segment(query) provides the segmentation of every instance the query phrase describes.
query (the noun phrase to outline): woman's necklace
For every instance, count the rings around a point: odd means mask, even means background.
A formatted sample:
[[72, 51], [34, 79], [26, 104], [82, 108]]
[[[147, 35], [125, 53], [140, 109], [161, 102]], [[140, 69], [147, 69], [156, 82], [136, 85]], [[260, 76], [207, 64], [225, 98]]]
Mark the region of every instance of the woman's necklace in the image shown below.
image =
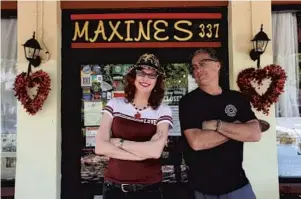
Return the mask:
[[135, 119], [140, 119], [141, 117], [141, 113], [138, 111], [142, 111], [146, 109], [146, 107], [147, 109], [149, 105], [146, 106], [142, 108], [138, 108], [133, 101], [132, 104], [137, 111], [138, 112], [134, 115]]

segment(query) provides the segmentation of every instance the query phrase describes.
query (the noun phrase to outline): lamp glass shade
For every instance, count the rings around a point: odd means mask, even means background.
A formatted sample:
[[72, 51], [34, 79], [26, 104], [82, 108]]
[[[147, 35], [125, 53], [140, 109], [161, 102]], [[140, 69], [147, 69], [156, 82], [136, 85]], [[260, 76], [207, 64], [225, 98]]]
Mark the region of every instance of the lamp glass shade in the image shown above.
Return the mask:
[[25, 55], [26, 59], [29, 60], [33, 60], [37, 58], [37, 56], [39, 56], [40, 49], [33, 48], [29, 47], [25, 47], [24, 45]]
[[27, 60], [35, 60], [39, 54], [39, 53], [41, 49], [40, 45], [36, 39], [35, 38], [35, 33], [32, 38], [25, 42], [24, 46], [23, 44], [25, 56]]
[[265, 52], [266, 46], [267, 48], [268, 41], [258, 40], [260, 41], [256, 41], [256, 49], [255, 47], [256, 51], [256, 52], [261, 53]]
[[256, 52], [261, 54], [265, 52], [267, 46], [269, 41], [270, 41], [269, 37], [267, 35], [263, 30], [263, 25], [261, 25], [261, 29], [260, 30], [254, 37], [251, 41], [253, 42], [253, 48], [255, 51]]

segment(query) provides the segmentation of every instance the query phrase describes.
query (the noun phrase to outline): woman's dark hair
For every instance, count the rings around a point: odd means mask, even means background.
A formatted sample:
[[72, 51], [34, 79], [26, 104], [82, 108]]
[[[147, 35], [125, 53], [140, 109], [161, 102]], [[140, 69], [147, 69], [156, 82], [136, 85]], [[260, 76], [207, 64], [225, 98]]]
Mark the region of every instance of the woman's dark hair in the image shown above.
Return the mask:
[[[155, 85], [152, 91], [148, 101], [150, 106], [154, 109], [157, 109], [160, 105], [163, 99], [165, 90], [164, 79], [162, 75], [160, 74], [157, 78], [156, 84]], [[133, 69], [125, 76], [125, 86], [124, 90], [125, 94], [125, 99], [126, 97], [127, 102], [132, 102], [134, 99], [136, 88], [134, 82], [136, 78], [136, 71], [137, 70]]]

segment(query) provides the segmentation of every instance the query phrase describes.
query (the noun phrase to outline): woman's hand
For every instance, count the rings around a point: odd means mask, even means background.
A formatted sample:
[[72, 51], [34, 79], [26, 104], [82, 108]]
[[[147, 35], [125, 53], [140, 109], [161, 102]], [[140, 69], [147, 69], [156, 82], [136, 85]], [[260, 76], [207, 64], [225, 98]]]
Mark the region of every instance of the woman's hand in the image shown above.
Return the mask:
[[[155, 133], [151, 139], [151, 141], [155, 141], [160, 140], [163, 136], [163, 134], [161, 130], [160, 132], [157, 132], [156, 135]], [[166, 148], [168, 145], [168, 138], [165, 143]]]
[[151, 141], [155, 141], [160, 139], [163, 135], [162, 131], [160, 131], [156, 133], [152, 136]]
[[111, 139], [110, 136], [110, 132], [112, 124], [112, 118], [108, 113], [104, 113], [96, 136], [96, 145], [94, 150], [96, 155], [103, 155], [108, 157], [123, 160], [139, 161], [147, 159], [143, 157], [139, 156], [121, 149], [116, 146], [120, 139], [116, 138]]
[[120, 142], [121, 139], [119, 138], [110, 138], [110, 143], [117, 147]]

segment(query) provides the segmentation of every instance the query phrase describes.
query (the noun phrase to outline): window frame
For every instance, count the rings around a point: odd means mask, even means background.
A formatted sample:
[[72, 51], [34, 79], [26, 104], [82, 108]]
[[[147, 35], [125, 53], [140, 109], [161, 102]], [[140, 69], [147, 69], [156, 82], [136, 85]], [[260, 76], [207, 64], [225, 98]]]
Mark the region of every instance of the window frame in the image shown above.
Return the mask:
[[[6, 2], [1, 1], [1, 19], [17, 19], [17, 1], [4, 1]], [[11, 179], [1, 179], [1, 191], [3, 196], [8, 197], [14, 196], [15, 188], [15, 178]], [[2, 157], [16, 157], [16, 152], [3, 152], [1, 153]]]
[[[299, 177], [286, 177], [278, 176], [279, 182], [279, 191], [280, 195], [297, 195], [301, 194], [301, 176]], [[299, 1], [272, 1], [272, 12], [275, 11], [290, 11], [292, 10], [297, 11], [301, 11], [301, 2]]]

